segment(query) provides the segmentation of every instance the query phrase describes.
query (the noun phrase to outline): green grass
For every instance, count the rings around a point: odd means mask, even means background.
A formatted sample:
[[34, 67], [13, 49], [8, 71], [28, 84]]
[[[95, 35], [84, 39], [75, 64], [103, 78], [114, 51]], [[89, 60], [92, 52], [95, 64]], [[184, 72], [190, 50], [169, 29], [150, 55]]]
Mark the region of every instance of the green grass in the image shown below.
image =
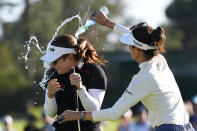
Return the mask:
[[[35, 107], [30, 110], [30, 113], [34, 114], [37, 118], [38, 120], [36, 124], [38, 128], [41, 128], [43, 124], [43, 120], [42, 119], [41, 114], [43, 107], [44, 106], [39, 106], [41, 107]], [[19, 118], [21, 119], [14, 118], [13, 128], [17, 131], [23, 131], [25, 126], [26, 126], [26, 118]], [[104, 131], [116, 131], [120, 123], [120, 120], [115, 120], [117, 121], [108, 121], [104, 122], [105, 124], [104, 128], [103, 126]], [[2, 123], [0, 123], [0, 127], [2, 127]]]
[[106, 124], [103, 129], [105, 130], [103, 131], [117, 131], [118, 127], [120, 123], [120, 120], [115, 120], [117, 121], [107, 121]]

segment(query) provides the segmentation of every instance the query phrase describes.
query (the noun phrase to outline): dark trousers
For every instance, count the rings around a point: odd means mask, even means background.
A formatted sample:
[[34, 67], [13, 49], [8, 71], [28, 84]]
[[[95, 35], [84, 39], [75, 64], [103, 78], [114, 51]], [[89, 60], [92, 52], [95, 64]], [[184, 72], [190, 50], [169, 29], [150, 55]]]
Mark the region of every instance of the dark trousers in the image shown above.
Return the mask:
[[[92, 128], [81, 128], [81, 131], [102, 131], [101, 128], [102, 127], [96, 127]], [[78, 131], [78, 128], [70, 128], [64, 127], [66, 128], [62, 128], [60, 129], [56, 128], [55, 131]]]
[[155, 128], [155, 131], [195, 131], [190, 123], [189, 123], [185, 125], [181, 125], [169, 124], [163, 124], [158, 127]]

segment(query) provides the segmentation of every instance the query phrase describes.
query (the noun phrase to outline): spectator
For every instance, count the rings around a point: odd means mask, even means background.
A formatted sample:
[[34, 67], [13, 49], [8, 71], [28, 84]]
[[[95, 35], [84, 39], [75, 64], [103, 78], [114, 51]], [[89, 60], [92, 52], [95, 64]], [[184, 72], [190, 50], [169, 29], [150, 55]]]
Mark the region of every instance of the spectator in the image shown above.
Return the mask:
[[36, 123], [37, 119], [34, 115], [30, 114], [29, 114], [27, 118], [28, 122], [27, 126], [24, 128], [24, 131], [41, 131], [36, 127]]
[[2, 119], [4, 126], [1, 130], [2, 131], [15, 131], [12, 127], [13, 122], [13, 118], [9, 115], [7, 115], [2, 118]]
[[133, 114], [132, 110], [129, 109], [123, 116], [122, 114], [121, 121], [122, 122], [118, 129], [118, 131], [130, 131], [129, 128], [130, 127]]
[[129, 130], [130, 131], [151, 131], [152, 129], [150, 125], [147, 121], [147, 117], [148, 117], [147, 111], [144, 107], [140, 107], [137, 114], [137, 121], [131, 124]]
[[188, 113], [190, 117], [189, 121], [190, 119], [190, 122], [195, 130], [196, 131], [197, 131], [197, 112], [196, 114], [197, 111], [195, 110], [196, 108], [195, 109], [196, 104], [196, 100], [197, 98], [195, 98], [195, 95], [192, 99], [192, 103], [191, 101], [188, 101], [184, 102], [184, 103], [186, 110]]
[[42, 115], [44, 122], [44, 126], [42, 127], [42, 131], [54, 131], [55, 130], [52, 125], [52, 121], [51, 117], [47, 116], [45, 112], [43, 111]]

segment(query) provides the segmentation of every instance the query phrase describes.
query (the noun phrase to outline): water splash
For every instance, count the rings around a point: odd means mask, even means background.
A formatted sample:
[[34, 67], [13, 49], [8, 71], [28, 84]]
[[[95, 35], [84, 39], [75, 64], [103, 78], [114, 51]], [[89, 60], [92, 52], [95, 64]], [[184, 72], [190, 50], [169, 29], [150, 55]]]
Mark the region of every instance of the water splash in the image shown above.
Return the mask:
[[[87, 18], [85, 23], [83, 26], [83, 23], [79, 22], [82, 24], [79, 24], [79, 28], [77, 30], [75, 34], [75, 37], [78, 38], [78, 36], [86, 32], [90, 26], [94, 25], [96, 22], [97, 21], [92, 20], [89, 18]], [[106, 17], [109, 13], [108, 8], [104, 6], [104, 8], [103, 6], [100, 10]], [[91, 15], [91, 16], [94, 15], [92, 16], [96, 15], [96, 12], [92, 12]], [[88, 12], [86, 12], [86, 16], [87, 15], [90, 9], [90, 6], [88, 9]]]
[[[26, 63], [25, 69], [28, 69], [28, 56], [31, 50], [31, 49], [30, 45], [32, 44], [37, 47], [39, 51], [43, 54], [47, 51], [50, 46], [52, 42], [56, 37], [60, 29], [65, 25], [73, 20], [73, 19], [78, 18], [79, 22], [79, 28], [82, 27], [83, 27], [83, 22], [85, 18], [83, 19], [78, 15], [80, 14], [73, 16], [64, 20], [57, 28], [55, 33], [54, 34], [52, 38], [48, 43], [47, 46], [46, 51], [42, 51], [42, 48], [40, 48], [37, 38], [35, 36], [31, 36], [29, 40], [25, 43], [28, 44], [23, 46], [27, 48], [27, 52], [25, 56], [24, 55], [25, 65]], [[50, 76], [47, 75], [47, 71], [51, 68], [50, 63], [44, 62], [44, 72], [43, 77], [41, 82], [39, 82], [39, 84], [42, 88], [43, 89], [45, 90], [45, 87], [46, 83], [50, 77]], [[79, 35], [85, 32], [81, 32], [80, 28], [79, 30], [76, 31], [75, 36], [76, 37], [78, 38]], [[86, 18], [88, 15], [88, 11], [89, 13], [90, 6], [89, 6], [85, 16]], [[56, 72], [51, 73], [53, 74]], [[35, 103], [37, 103], [36, 101]]]
[[88, 9], [86, 12], [84, 19], [81, 19], [80, 17], [79, 22], [79, 26], [76, 32], [75, 33], [75, 37], [78, 38], [79, 36], [80, 35], [84, 33], [85, 33], [86, 30], [84, 29], [84, 25], [83, 22], [84, 24], [86, 19], [87, 21], [88, 16], [89, 11], [90, 13], [90, 6], [89, 4]]
[[80, 19], [78, 20], [81, 21], [81, 17], [78, 15], [80, 14], [73, 16], [64, 20], [58, 27], [52, 38], [49, 42], [47, 46], [47, 49], [51, 44], [53, 40], [54, 40], [58, 33], [61, 28], [66, 24], [71, 21], [75, 18], [76, 18]]
[[[47, 50], [48, 49], [52, 42], [56, 37], [59, 31], [63, 26], [69, 22], [71, 22], [73, 19], [78, 18], [79, 20], [80, 25], [82, 20], [81, 17], [78, 15], [80, 14], [73, 16], [64, 20], [58, 27], [52, 38], [49, 42], [47, 46]], [[47, 72], [50, 68], [50, 63], [44, 62], [44, 75], [41, 82], [39, 84], [45, 91], [45, 85], [50, 77], [51, 76], [47, 76]], [[54, 71], [52, 74], [55, 73]]]
[[28, 60], [28, 56], [31, 50], [31, 46], [30, 48], [31, 43], [37, 47], [39, 51], [40, 51], [43, 55], [44, 51], [42, 51], [40, 46], [39, 45], [37, 38], [35, 36], [31, 36], [29, 40], [29, 41], [26, 42], [27, 46], [26, 44], [27, 50], [27, 52], [24, 57], [25, 63], [26, 64], [25, 69], [28, 69], [28, 62], [27, 64]]

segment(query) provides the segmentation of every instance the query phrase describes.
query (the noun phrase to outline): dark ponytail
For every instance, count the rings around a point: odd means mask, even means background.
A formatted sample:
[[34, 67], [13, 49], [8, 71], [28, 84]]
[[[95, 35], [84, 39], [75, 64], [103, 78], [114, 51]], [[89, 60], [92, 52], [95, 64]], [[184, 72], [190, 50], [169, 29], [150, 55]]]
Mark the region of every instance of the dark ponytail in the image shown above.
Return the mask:
[[160, 27], [157, 27], [156, 29], [152, 31], [151, 36], [153, 40], [153, 43], [158, 46], [158, 48], [161, 53], [165, 53], [166, 51], [164, 47], [164, 43], [166, 38], [165, 39], [164, 29]]
[[107, 64], [107, 61], [102, 57], [104, 56], [99, 56], [98, 54], [91, 44], [85, 39], [78, 39], [77, 41], [76, 52], [77, 50], [76, 59], [82, 58], [85, 63], [93, 63], [99, 65], [105, 65], [106, 62]]
[[[150, 46], [155, 46], [159, 47], [157, 49], [153, 49], [143, 50], [144, 53], [146, 58], [149, 59], [150, 59], [155, 56], [159, 53], [164, 53], [166, 52], [164, 47], [165, 39], [164, 29], [160, 27], [157, 27], [157, 28], [153, 30], [153, 28], [147, 25], [146, 26], [135, 26], [138, 28], [134, 28], [132, 31], [133, 35], [135, 38], [136, 39], [141, 42], [148, 44]], [[142, 23], [138, 24], [140, 25]]]

